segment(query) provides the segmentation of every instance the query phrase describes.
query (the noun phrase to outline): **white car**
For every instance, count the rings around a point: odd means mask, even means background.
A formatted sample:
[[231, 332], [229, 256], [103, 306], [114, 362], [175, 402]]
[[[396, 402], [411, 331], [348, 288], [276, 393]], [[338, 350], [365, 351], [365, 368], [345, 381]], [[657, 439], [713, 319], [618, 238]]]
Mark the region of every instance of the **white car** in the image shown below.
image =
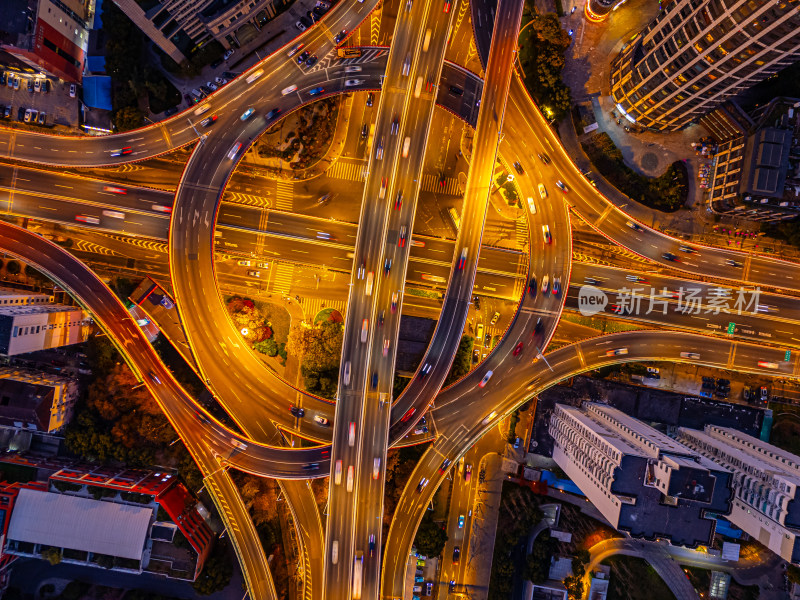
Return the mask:
[[354, 472], [354, 468], [351, 464], [348, 468], [347, 481], [346, 488], [348, 492], [352, 492], [353, 490]]
[[538, 183], [538, 190], [541, 198], [544, 199], [547, 197], [547, 192], [545, 187], [542, 183]]
[[351, 73], [360, 72], [362, 71], [362, 67], [357, 65], [352, 65], [350, 66], [346, 66], [344, 70], [345, 73]]
[[231, 438], [231, 443], [238, 449], [242, 451], [244, 451], [247, 449], [247, 445], [240, 441], [235, 438]]
[[295, 24], [298, 30], [302, 32], [306, 30], [305, 24], [304, 26], [301, 21], [297, 21]]
[[364, 83], [364, 80], [358, 79], [347, 79], [345, 82], [345, 86], [348, 87], [356, 86], [360, 85]]
[[228, 60], [235, 52], [235, 50], [233, 49], [229, 49], [224, 53], [223, 58], [224, 60]]
[[319, 415], [315, 415], [313, 418], [314, 421], [319, 424], [323, 426], [325, 426], [329, 425], [329, 420], [326, 418]]
[[335, 485], [339, 485], [341, 483], [342, 471], [342, 460], [337, 460], [335, 464], [334, 477], [334, 481]]
[[360, 338], [362, 343], [365, 343], [367, 339], [368, 330], [369, 326], [369, 320], [365, 318], [362, 323], [362, 327], [361, 334]]
[[213, 91], [216, 91], [218, 88], [217, 84], [211, 81], [208, 81], [206, 85], [207, 87]]
[[380, 474], [380, 469], [381, 461], [380, 457], [375, 457], [373, 461], [373, 479], [378, 479], [378, 478]]
[[77, 89], [75, 84], [73, 83], [74, 84], [70, 84], [69, 90], [69, 94], [71, 98], [75, 98]]
[[283, 89], [281, 93], [285, 96], [297, 90], [299, 86], [295, 85], [292, 85], [288, 87]]
[[236, 263], [240, 266], [244, 266], [248, 267], [251, 266], [251, 261], [249, 260], [240, 260]]
[[242, 146], [242, 142], [237, 141], [233, 146], [227, 155], [228, 159], [233, 160], [237, 155]]
[[536, 208], [535, 206], [533, 197], [527, 197], [527, 201], [531, 214], [536, 214]]
[[406, 57], [403, 64], [402, 70], [402, 74], [406, 77], [409, 73], [411, 64], [411, 56], [409, 52]]

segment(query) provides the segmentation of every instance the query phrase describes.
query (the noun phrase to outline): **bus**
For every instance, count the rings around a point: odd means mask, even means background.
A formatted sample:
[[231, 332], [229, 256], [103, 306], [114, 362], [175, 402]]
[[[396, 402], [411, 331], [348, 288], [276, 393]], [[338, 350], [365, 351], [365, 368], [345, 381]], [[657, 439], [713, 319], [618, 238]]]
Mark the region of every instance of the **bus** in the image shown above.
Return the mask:
[[460, 228], [460, 217], [457, 210], [453, 207], [448, 208], [448, 213], [457, 232]]
[[353, 600], [360, 600], [361, 596], [362, 582], [363, 554], [362, 550], [355, 553], [353, 577], [353, 591], [352, 596]]
[[361, 56], [362, 52], [360, 48], [347, 47], [349, 48], [338, 48], [337, 53], [340, 58], [356, 58]]

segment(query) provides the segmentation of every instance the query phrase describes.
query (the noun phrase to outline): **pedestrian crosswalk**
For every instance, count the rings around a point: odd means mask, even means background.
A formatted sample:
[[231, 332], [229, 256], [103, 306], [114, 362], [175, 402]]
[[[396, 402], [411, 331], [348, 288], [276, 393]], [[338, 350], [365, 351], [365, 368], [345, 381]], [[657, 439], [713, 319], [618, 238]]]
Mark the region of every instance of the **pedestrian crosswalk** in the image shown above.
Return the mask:
[[281, 180], [276, 181], [275, 208], [278, 210], [292, 211], [293, 207], [293, 190], [294, 186], [293, 182], [289, 182]]
[[271, 283], [272, 287], [272, 291], [284, 294], [288, 294], [290, 290], [293, 279], [294, 268], [295, 268], [293, 264], [278, 263], [275, 266], [273, 278]]
[[[342, 68], [346, 66], [370, 62], [379, 58], [388, 53], [385, 48], [368, 48], [362, 48], [362, 55], [356, 58], [340, 59], [335, 50], [322, 57], [308, 72], [312, 72], [325, 69], [333, 69]], [[374, 13], [379, 11], [372, 11]]]
[[366, 164], [362, 162], [355, 163], [338, 160], [326, 171], [326, 175], [333, 178], [354, 181], [364, 181], [366, 177], [365, 176]]
[[520, 249], [526, 249], [528, 242], [528, 225], [526, 216], [522, 214], [515, 222], [515, 230], [517, 246]]
[[457, 178], [445, 178], [444, 185], [440, 185], [440, 176], [431, 173], [422, 175], [422, 191], [431, 192], [454, 196], [461, 195], [459, 190]]
[[346, 301], [342, 301], [326, 300], [318, 298], [304, 298], [302, 305], [306, 321], [312, 321], [319, 312], [327, 308], [331, 308], [337, 310], [343, 317], [346, 310]]

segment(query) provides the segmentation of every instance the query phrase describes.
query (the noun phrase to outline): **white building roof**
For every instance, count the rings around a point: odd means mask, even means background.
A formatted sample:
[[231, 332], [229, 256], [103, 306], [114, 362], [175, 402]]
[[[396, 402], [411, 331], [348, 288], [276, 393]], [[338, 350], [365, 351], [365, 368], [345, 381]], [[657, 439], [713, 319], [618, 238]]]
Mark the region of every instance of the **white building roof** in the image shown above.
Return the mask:
[[141, 560], [153, 512], [151, 508], [133, 506], [29, 489], [21, 489], [10, 519], [8, 539], [98, 553], [137, 560]]

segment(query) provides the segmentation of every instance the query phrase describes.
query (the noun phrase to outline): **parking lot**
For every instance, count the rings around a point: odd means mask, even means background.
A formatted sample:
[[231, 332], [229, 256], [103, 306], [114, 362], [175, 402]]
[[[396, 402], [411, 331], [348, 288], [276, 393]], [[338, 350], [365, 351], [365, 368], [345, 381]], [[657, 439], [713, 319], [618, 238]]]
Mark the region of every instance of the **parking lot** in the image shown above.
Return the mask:
[[[7, 70], [0, 64], [0, 107], [0, 118], [7, 122], [9, 121], [33, 127], [52, 127], [56, 125], [71, 128], [77, 128], [79, 124], [79, 105], [76, 88], [76, 97], [70, 97], [70, 84], [54, 78]], [[31, 110], [30, 117], [34, 117], [33, 110], [37, 115], [28, 123], [23, 122], [27, 109]], [[44, 112], [44, 118], [39, 117]]]

